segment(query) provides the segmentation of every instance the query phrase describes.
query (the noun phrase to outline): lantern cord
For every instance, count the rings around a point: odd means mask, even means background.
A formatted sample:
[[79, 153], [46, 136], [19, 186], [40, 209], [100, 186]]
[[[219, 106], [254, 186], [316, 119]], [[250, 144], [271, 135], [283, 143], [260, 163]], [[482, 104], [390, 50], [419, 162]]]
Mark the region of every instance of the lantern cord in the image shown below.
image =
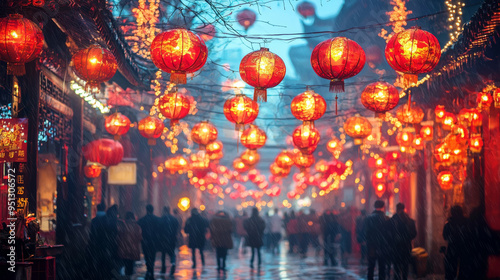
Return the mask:
[[407, 105], [408, 109], [408, 114], [411, 110], [411, 89], [409, 89], [408, 92], [408, 107]]
[[335, 114], [338, 115], [338, 96], [336, 93], [335, 100]]
[[170, 76], [170, 82], [176, 84], [186, 84], [187, 82], [187, 77], [186, 73], [184, 73], [172, 72]]

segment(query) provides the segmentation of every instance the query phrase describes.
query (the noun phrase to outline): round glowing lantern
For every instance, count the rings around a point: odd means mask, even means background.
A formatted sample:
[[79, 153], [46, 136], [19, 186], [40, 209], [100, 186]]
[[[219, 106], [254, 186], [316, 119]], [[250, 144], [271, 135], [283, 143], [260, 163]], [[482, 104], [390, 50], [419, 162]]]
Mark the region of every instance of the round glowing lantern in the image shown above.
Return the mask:
[[343, 127], [347, 135], [348, 135], [354, 139], [354, 145], [361, 145], [363, 140], [371, 134], [372, 130], [372, 126], [370, 122], [365, 118], [361, 116], [356, 115], [347, 119]]
[[260, 160], [260, 156], [258, 152], [255, 150], [245, 150], [240, 157], [241, 161], [246, 165], [249, 167], [256, 165]]
[[305, 123], [310, 123], [320, 118], [325, 114], [327, 106], [324, 98], [320, 95], [316, 93], [312, 90], [309, 89], [304, 92], [298, 95], [292, 100], [291, 105], [291, 111], [295, 118], [299, 119]]
[[148, 139], [148, 144], [151, 145], [155, 145], [156, 143], [156, 139], [160, 137], [164, 129], [164, 126], [163, 121], [158, 118], [152, 116], [148, 116], [138, 122], [138, 129], [141, 135], [146, 138]]
[[442, 121], [442, 125], [443, 129], [449, 131], [453, 128], [457, 121], [457, 119], [453, 113], [445, 113], [445, 115]]
[[290, 168], [285, 168], [279, 167], [276, 163], [272, 163], [270, 166], [270, 170], [271, 174], [277, 177], [287, 177], [290, 172]]
[[421, 107], [420, 107], [413, 103], [410, 107], [408, 104], [405, 104], [401, 106], [396, 110], [396, 116], [399, 121], [405, 123], [413, 124], [417, 124], [421, 122], [422, 121], [424, 117], [424, 113]]
[[91, 142], [84, 146], [82, 150], [84, 156], [88, 161], [95, 162], [99, 163], [107, 167], [112, 166], [119, 164], [122, 160], [124, 153], [123, 147], [120, 142], [109, 139], [99, 139]]
[[333, 136], [331, 140], [329, 140], [326, 146], [327, 150], [336, 158], [338, 158], [343, 150], [344, 148], [342, 143], [339, 139], [334, 136]]
[[331, 38], [320, 43], [313, 49], [311, 57], [311, 65], [316, 74], [325, 79], [330, 79], [330, 92], [344, 92], [344, 79], [352, 77], [358, 74], [363, 68], [366, 60], [365, 53], [361, 47], [355, 41], [342, 37]]
[[437, 123], [441, 123], [443, 120], [445, 116], [446, 112], [445, 107], [442, 105], [437, 105], [434, 112], [435, 114], [435, 118]]
[[233, 162], [233, 167], [237, 172], [241, 173], [246, 172], [249, 168], [240, 158], [236, 158]]
[[267, 138], [266, 132], [255, 125], [250, 125], [250, 127], [243, 131], [242, 135], [241, 136], [241, 143], [247, 148], [251, 150], [259, 149], [265, 145]]
[[248, 97], [242, 94], [237, 94], [236, 96], [226, 100], [223, 109], [224, 114], [227, 119], [231, 122], [235, 124], [235, 129], [240, 130], [244, 125], [252, 123], [257, 117], [259, 112], [259, 104]]
[[306, 1], [304, 1], [297, 5], [297, 11], [302, 17], [307, 18], [315, 15], [315, 7], [313, 3]]
[[180, 198], [177, 205], [180, 210], [184, 212], [188, 210], [190, 207], [190, 199], [187, 197], [183, 197], [181, 198]]
[[286, 67], [282, 59], [277, 55], [269, 51], [269, 48], [261, 48], [260, 50], [249, 53], [241, 60], [239, 69], [240, 75], [243, 81], [255, 88], [254, 93], [254, 101], [260, 100], [266, 102], [267, 100], [267, 88], [271, 88], [277, 86], [282, 81], [285, 76], [286, 71]]
[[412, 132], [405, 130], [401, 130], [403, 131], [398, 132], [396, 139], [397, 142], [399, 146], [406, 147], [410, 147], [412, 144], [413, 143], [414, 135]]
[[379, 198], [382, 197], [386, 190], [386, 188], [387, 188], [385, 183], [378, 183], [374, 185], [375, 193]]
[[177, 92], [173, 93], [169, 93], [164, 95], [158, 99], [158, 108], [161, 114], [166, 118], [170, 119], [170, 125], [173, 126], [178, 124], [179, 120], [187, 116], [190, 110], [191, 102], [189, 98], [185, 95]]
[[443, 171], [439, 173], [437, 177], [438, 182], [442, 190], [446, 191], [451, 189], [453, 185], [453, 174], [449, 171]]
[[469, 138], [469, 132], [467, 128], [463, 125], [457, 125], [452, 128], [452, 131], [454, 138], [458, 144], [465, 144], [468, 142]]
[[292, 134], [293, 140], [294, 145], [304, 153], [309, 154], [313, 153], [317, 146], [320, 140], [320, 132], [311, 124], [304, 124], [297, 127]]
[[107, 132], [115, 137], [115, 140], [119, 140], [121, 136], [125, 134], [129, 131], [131, 123], [128, 117], [120, 113], [117, 112], [105, 118], [105, 128]]
[[0, 19], [0, 60], [7, 62], [7, 75], [13, 75], [20, 76], [25, 74], [25, 69], [24, 64], [37, 58], [42, 51], [44, 38], [42, 31], [35, 23], [25, 18], [19, 14], [12, 14], [7, 17]]
[[390, 66], [396, 71], [404, 73], [404, 82], [405, 86], [409, 86], [418, 82], [418, 74], [426, 73], [434, 69], [439, 61], [441, 54], [441, 49], [438, 41], [435, 36], [428, 32], [416, 27], [402, 31], [392, 36], [389, 40], [386, 46], [385, 53], [386, 58]]
[[101, 168], [100, 166], [96, 164], [91, 164], [93, 165], [88, 165], [84, 167], [84, 173], [87, 178], [98, 178], [101, 173]]
[[211, 24], [207, 24], [205, 25], [201, 25], [196, 28], [196, 33], [206, 42], [212, 40], [216, 33], [216, 31], [215, 27]]
[[170, 171], [172, 175], [173, 174], [177, 172], [181, 173], [186, 170], [187, 170], [189, 166], [189, 162], [188, 161], [184, 156], [180, 155], [173, 157], [166, 160], [164, 164], [166, 169]]
[[386, 112], [396, 107], [399, 101], [399, 93], [397, 89], [392, 85], [386, 82], [379, 81], [374, 83], [369, 84], [363, 91], [361, 95], [361, 101], [364, 107], [371, 111], [375, 112], [376, 116], [381, 116]]
[[420, 135], [424, 141], [429, 141], [433, 140], [434, 134], [433, 127], [429, 125], [427, 126], [422, 126], [421, 130], [420, 131]]
[[401, 156], [399, 152], [393, 151], [387, 153], [385, 159], [390, 163], [396, 163], [400, 160]]
[[443, 143], [435, 146], [434, 151], [434, 156], [437, 161], [444, 164], [449, 163], [451, 158], [451, 155], [447, 146], [445, 143]]
[[493, 101], [493, 98], [491, 94], [487, 92], [479, 92], [477, 96], [477, 100], [478, 108], [481, 110], [488, 110], [490, 107]]
[[191, 133], [191, 137], [194, 142], [198, 144], [201, 150], [204, 150], [206, 146], [207, 145], [212, 142], [216, 140], [218, 135], [218, 132], [215, 126], [207, 121], [203, 121], [199, 123], [198, 123], [192, 128]]
[[482, 149], [483, 145], [483, 141], [480, 135], [472, 135], [470, 139], [470, 149], [472, 153], [480, 153]]
[[310, 167], [314, 164], [315, 160], [313, 155], [311, 154], [304, 154], [300, 152], [297, 152], [294, 156], [293, 158], [294, 162], [295, 165], [303, 171], [305, 169]]
[[77, 51], [73, 56], [71, 62], [76, 75], [83, 80], [86, 81], [85, 90], [90, 92], [98, 92], [100, 84], [109, 80], [114, 76], [117, 70], [117, 61], [111, 52], [97, 45], [90, 46], [91, 47]]
[[286, 169], [288, 169], [293, 166], [294, 162], [293, 160], [293, 156], [292, 152], [286, 150], [282, 150], [277, 156], [275, 160], [276, 165], [281, 168]]
[[204, 41], [197, 35], [192, 32], [185, 29], [171, 29], [156, 36], [152, 43], [150, 52], [153, 63], [161, 70], [170, 73], [170, 82], [177, 84], [185, 84], [187, 73], [194, 73], [203, 67], [206, 62], [208, 54], [208, 51]]
[[413, 140], [413, 142], [412, 147], [416, 149], [417, 150], [423, 150], [424, 148], [424, 141], [422, 137], [420, 136], [416, 136]]
[[483, 118], [481, 112], [478, 111], [480, 110], [475, 109], [471, 109], [470, 112], [471, 126], [476, 127], [481, 127], [482, 125]]
[[221, 153], [223, 148], [223, 144], [221, 141], [217, 140], [212, 142], [208, 144], [207, 143], [206, 150], [207, 154], [211, 156], [211, 155], [215, 155]]
[[237, 20], [240, 25], [244, 27], [245, 31], [247, 30], [255, 23], [256, 19], [256, 13], [249, 9], [244, 9], [237, 13]]

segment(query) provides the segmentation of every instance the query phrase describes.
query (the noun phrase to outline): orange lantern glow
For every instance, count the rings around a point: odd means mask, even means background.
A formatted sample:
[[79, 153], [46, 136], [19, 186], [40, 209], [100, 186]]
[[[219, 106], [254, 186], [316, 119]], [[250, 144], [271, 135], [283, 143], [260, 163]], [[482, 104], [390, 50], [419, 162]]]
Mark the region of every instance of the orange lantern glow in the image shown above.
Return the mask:
[[275, 160], [276, 165], [281, 168], [285, 169], [289, 169], [294, 164], [292, 152], [285, 150], [284, 150], [278, 154]]
[[379, 198], [383, 196], [386, 190], [386, 184], [384, 183], [379, 183], [375, 185], [374, 184], [375, 192], [375, 193]]
[[470, 139], [470, 149], [472, 153], [480, 153], [482, 149], [483, 145], [483, 141], [481, 136], [479, 135], [472, 135]]
[[170, 73], [170, 82], [177, 84], [186, 84], [186, 73], [194, 73], [203, 67], [206, 62], [208, 54], [208, 51], [204, 41], [199, 36], [188, 30], [184, 29], [171, 29], [156, 36], [152, 43], [150, 52], [153, 63], [161, 70]]
[[241, 61], [239, 70], [242, 80], [255, 88], [254, 93], [254, 101], [260, 100], [266, 102], [267, 100], [267, 88], [271, 88], [277, 86], [282, 81], [285, 76], [286, 71], [286, 67], [282, 59], [277, 55], [269, 51], [269, 48], [262, 48], [258, 51], [255, 51], [248, 54]]
[[442, 121], [442, 125], [443, 129], [448, 131], [452, 130], [453, 126], [456, 124], [457, 120], [454, 114], [450, 113], [445, 113], [445, 115]]
[[198, 144], [200, 149], [203, 150], [205, 149], [206, 145], [216, 140], [218, 135], [218, 132], [215, 126], [207, 121], [203, 121], [194, 125], [191, 131], [191, 137], [194, 142]]
[[434, 134], [433, 127], [431, 126], [423, 126], [420, 131], [420, 135], [424, 141], [429, 141], [433, 140]]
[[495, 108], [500, 108], [500, 88], [496, 88], [493, 94], [493, 96], [494, 104]]
[[328, 166], [326, 161], [323, 159], [319, 160], [315, 165], [315, 170], [318, 172], [323, 173], [327, 171], [329, 166]]
[[236, 96], [226, 100], [224, 105], [223, 110], [225, 117], [231, 122], [236, 124], [235, 129], [240, 130], [244, 125], [252, 123], [257, 117], [259, 112], [259, 104], [248, 97], [242, 94], [237, 94]]
[[115, 140], [119, 140], [121, 136], [125, 134], [129, 131], [131, 123], [128, 117], [120, 113], [117, 112], [105, 118], [105, 128], [108, 133], [114, 136]]
[[179, 120], [187, 116], [190, 110], [191, 102], [189, 98], [183, 94], [177, 92], [169, 93], [164, 95], [158, 99], [158, 108], [161, 114], [166, 118], [170, 119], [170, 126], [174, 126], [178, 124]]
[[148, 144], [151, 145], [155, 145], [156, 143], [156, 138], [160, 137], [163, 131], [164, 127], [163, 121], [158, 118], [151, 116], [149, 116], [139, 121], [138, 125], [138, 129], [140, 133], [143, 137], [148, 138]]
[[478, 108], [481, 110], [489, 110], [490, 107], [493, 101], [493, 99], [490, 93], [486, 92], [479, 92], [477, 96], [477, 100]]
[[114, 76], [118, 68], [116, 59], [111, 52], [97, 45], [94, 45], [88, 48], [80, 50], [75, 53], [72, 58], [72, 62], [73, 68], [77, 76], [86, 82], [85, 89], [87, 91], [98, 92], [100, 84], [109, 80]]
[[399, 132], [398, 133], [396, 139], [397, 142], [399, 146], [405, 147], [409, 147], [412, 145], [415, 135], [411, 132], [407, 130], [403, 130]]
[[363, 91], [361, 95], [361, 102], [365, 108], [369, 110], [375, 112], [376, 116], [381, 116], [386, 112], [396, 107], [399, 101], [399, 93], [397, 89], [392, 85], [386, 82], [380, 81], [373, 83], [369, 84]]
[[250, 125], [249, 129], [244, 130], [241, 136], [241, 143], [247, 148], [253, 150], [258, 149], [264, 146], [266, 142], [267, 138], [267, 136], [265, 132], [261, 129], [255, 125]]
[[260, 160], [260, 156], [257, 150], [245, 150], [240, 157], [241, 161], [246, 165], [249, 167], [251, 167], [257, 164]]
[[312, 166], [314, 164], [315, 160], [313, 155], [311, 154], [304, 154], [300, 152], [296, 152], [293, 158], [295, 165], [301, 169], [301, 171], [303, 171], [307, 168]]
[[423, 150], [424, 148], [424, 141], [422, 137], [420, 136], [416, 136], [413, 140], [413, 145], [411, 146], [417, 150]]
[[84, 167], [84, 173], [87, 178], [98, 178], [101, 173], [101, 168], [99, 165], [93, 164], [92, 165], [88, 165]]
[[372, 131], [372, 126], [370, 122], [366, 118], [356, 115], [356, 116], [348, 118], [344, 124], [343, 129], [344, 127], [345, 133], [354, 139], [354, 145], [361, 145], [364, 139], [370, 135]]
[[456, 141], [460, 144], [466, 144], [468, 140], [469, 136], [469, 133], [467, 128], [463, 125], [457, 125], [453, 127], [453, 135], [457, 136], [456, 137]]
[[210, 143], [206, 146], [206, 151], [210, 156], [213, 155], [221, 153], [223, 148], [223, 144], [221, 141], [217, 140]]
[[470, 112], [471, 126], [476, 127], [481, 127], [482, 125], [483, 118], [481, 112], [478, 111], [480, 110], [475, 109], [471, 109]]
[[172, 175], [173, 174], [177, 172], [181, 173], [185, 171], [189, 168], [189, 163], [187, 159], [183, 156], [182, 155], [178, 155], [178, 156], [173, 157], [166, 160], [164, 164], [166, 169], [170, 171]]
[[309, 154], [313, 153], [317, 146], [320, 140], [320, 132], [311, 124], [303, 124], [296, 128], [292, 134], [293, 140], [294, 145], [304, 153]]
[[233, 167], [237, 172], [241, 173], [246, 172], [249, 168], [240, 158], [236, 158], [233, 162]]
[[199, 172], [198, 176], [196, 177], [202, 177], [206, 175], [208, 173], [210, 165], [210, 159], [208, 155], [205, 151], [202, 150], [195, 153], [192, 153], [189, 158], [190, 160], [189, 165], [192, 170], [195, 171]]
[[308, 123], [312, 123], [316, 120], [322, 117], [326, 111], [327, 106], [326, 102], [322, 96], [314, 92], [313, 90], [307, 89], [305, 92], [298, 95], [292, 100], [291, 105], [291, 111], [294, 117], [304, 122], [304, 124]]
[[443, 143], [435, 146], [434, 153], [435, 158], [438, 162], [443, 163], [449, 163], [450, 159], [451, 159], [451, 155], [447, 146], [445, 143]]
[[412, 124], [416, 124], [420, 123], [423, 119], [424, 117], [424, 113], [421, 107], [417, 106], [414, 102], [410, 107], [407, 103], [401, 106], [396, 110], [396, 114], [397, 118], [400, 122]]
[[388, 152], [386, 155], [386, 160], [390, 163], [397, 163], [399, 160], [401, 156], [399, 152], [394, 151], [392, 152]]
[[442, 190], [446, 191], [451, 189], [453, 185], [453, 174], [449, 171], [442, 171], [437, 175], [438, 182]]
[[277, 177], [287, 177], [290, 172], [290, 168], [283, 168], [279, 167], [276, 163], [272, 163], [270, 166], [270, 170], [271, 174]]
[[442, 105], [437, 105], [435, 109], [435, 118], [437, 123], [441, 123], [443, 120], [445, 116], [446, 112], [445, 107]]
[[338, 158], [343, 150], [344, 148], [342, 143], [339, 139], [334, 136], [333, 136], [331, 140], [327, 143], [326, 147], [329, 152], [336, 158]]

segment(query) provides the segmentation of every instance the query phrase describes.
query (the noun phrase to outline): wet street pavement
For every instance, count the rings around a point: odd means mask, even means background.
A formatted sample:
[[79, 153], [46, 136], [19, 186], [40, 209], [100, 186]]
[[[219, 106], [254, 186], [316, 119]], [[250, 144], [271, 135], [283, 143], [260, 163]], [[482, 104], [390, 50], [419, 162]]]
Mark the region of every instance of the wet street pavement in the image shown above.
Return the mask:
[[[254, 269], [249, 268], [250, 249], [245, 254], [235, 249], [229, 251], [227, 265], [227, 273], [218, 273], [216, 265], [215, 255], [214, 251], [205, 251], [205, 258], [206, 262], [205, 266], [201, 267], [201, 262], [198, 254], [198, 267], [192, 270], [191, 254], [189, 249], [183, 245], [179, 251], [177, 257], [177, 270], [175, 276], [170, 278], [168, 274], [170, 267], [168, 257], [167, 258], [167, 275], [160, 274], [161, 264], [159, 258], [161, 254], [157, 255], [155, 267], [155, 279], [177, 279], [181, 280], [190, 279], [229, 279], [233, 280], [256, 279], [334, 279], [350, 280], [353, 279], [366, 279], [366, 266], [359, 265], [358, 261], [355, 257], [351, 257], [346, 268], [340, 266], [332, 267], [323, 266], [323, 255], [316, 256], [314, 250], [310, 248], [308, 256], [304, 259], [297, 254], [287, 254], [283, 243], [282, 249], [280, 254], [272, 254], [262, 249], [262, 264], [259, 270], [256, 265]], [[135, 280], [143, 280], [146, 269], [143, 260], [139, 266], [138, 264]], [[445, 278], [438, 276], [429, 276], [426, 278], [418, 278], [429, 280], [440, 280]]]

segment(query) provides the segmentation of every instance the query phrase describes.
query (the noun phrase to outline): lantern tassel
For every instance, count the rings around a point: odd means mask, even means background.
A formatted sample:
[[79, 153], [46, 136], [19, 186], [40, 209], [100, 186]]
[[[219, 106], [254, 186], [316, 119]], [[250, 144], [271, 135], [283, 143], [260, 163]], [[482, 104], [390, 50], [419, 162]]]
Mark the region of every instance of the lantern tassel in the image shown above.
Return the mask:
[[345, 85], [344, 80], [331, 80], [329, 90], [331, 92], [344, 92], [345, 90]]
[[404, 74], [403, 77], [403, 82], [405, 87], [409, 87], [417, 84], [418, 80], [418, 75], [412, 74]]
[[267, 102], [267, 89], [263, 88], [255, 88], [254, 91], [254, 101], [265, 102]]
[[179, 122], [179, 120], [173, 119], [171, 119], [170, 122], [170, 126], [171, 128], [176, 126]]
[[148, 139], [148, 145], [152, 146], [156, 145], [156, 139]]
[[26, 66], [22, 63], [7, 63], [7, 75], [22, 76], [26, 74], [25, 67]]
[[172, 72], [170, 76], [170, 82], [176, 84], [186, 84], [187, 82], [187, 77], [186, 73]]

